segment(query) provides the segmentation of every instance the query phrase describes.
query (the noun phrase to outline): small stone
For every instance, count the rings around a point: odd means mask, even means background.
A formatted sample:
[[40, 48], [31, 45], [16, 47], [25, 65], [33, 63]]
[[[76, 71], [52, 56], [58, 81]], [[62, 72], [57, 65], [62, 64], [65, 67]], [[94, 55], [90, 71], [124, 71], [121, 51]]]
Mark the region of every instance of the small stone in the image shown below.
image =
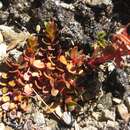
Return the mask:
[[87, 3], [91, 5], [95, 5], [93, 6], [98, 5], [104, 4], [109, 5], [113, 4], [112, 3], [111, 0], [86, 0]]
[[0, 9], [2, 9], [3, 5], [3, 4], [0, 0]]
[[3, 36], [1, 32], [0, 33], [0, 42], [1, 44], [4, 40], [3, 41]]
[[98, 104], [102, 104], [105, 109], [107, 109], [111, 108], [112, 104], [112, 93], [106, 93], [108, 94], [104, 94], [98, 102]]
[[101, 116], [102, 116], [101, 112], [93, 112], [92, 115], [96, 120], [100, 120]]
[[117, 110], [120, 116], [124, 121], [128, 122], [128, 121], [130, 117], [130, 113], [129, 115], [127, 107], [123, 104], [121, 104], [117, 106]]
[[103, 115], [104, 119], [109, 120], [115, 121], [115, 116], [116, 118], [115, 111], [111, 111], [107, 109], [105, 110], [103, 110]]
[[98, 128], [102, 130], [103, 130], [106, 125], [106, 121], [101, 121], [103, 122], [98, 122]]
[[37, 113], [34, 113], [34, 122], [39, 126], [41, 126], [45, 124], [45, 119], [43, 114], [39, 112], [35, 112]]
[[101, 104], [98, 104], [97, 107], [99, 110], [103, 110], [104, 108], [105, 107]]
[[36, 27], [36, 32], [39, 33], [41, 29], [41, 27], [42, 26], [38, 25]]
[[114, 64], [110, 62], [109, 64], [108, 62], [108, 71], [111, 72], [115, 69], [115, 65]]
[[112, 128], [115, 130], [119, 130], [119, 123], [115, 121], [112, 121], [108, 120], [107, 122], [107, 126], [108, 130], [109, 128], [113, 129]]
[[11, 55], [12, 55], [15, 60], [18, 61], [22, 53], [22, 52], [16, 49], [14, 49], [9, 52], [10, 54]]
[[98, 130], [96, 127], [92, 126], [87, 126], [89, 127], [85, 127], [81, 130]]
[[[45, 130], [53, 130], [54, 129], [55, 130], [58, 126], [58, 125], [57, 121], [56, 121], [52, 119], [50, 119], [50, 120], [46, 118], [46, 121], [47, 127], [45, 127]], [[59, 130], [58, 128], [57, 130]]]
[[113, 98], [113, 102], [117, 104], [120, 104], [121, 103], [121, 99], [117, 98]]
[[2, 43], [0, 45], [0, 61], [1, 61], [5, 58], [6, 54], [7, 47], [6, 44]]
[[70, 112], [64, 112], [62, 116], [62, 118], [66, 124], [70, 125], [72, 122], [72, 116]]
[[5, 125], [2, 123], [0, 123], [0, 130], [5, 130]]
[[7, 126], [6, 125], [4, 130], [13, 130], [11, 127]]
[[57, 106], [55, 110], [56, 114], [58, 114], [59, 117], [63, 116], [62, 115], [61, 107], [59, 106]]
[[125, 99], [126, 105], [129, 111], [130, 111], [130, 97], [126, 97]]

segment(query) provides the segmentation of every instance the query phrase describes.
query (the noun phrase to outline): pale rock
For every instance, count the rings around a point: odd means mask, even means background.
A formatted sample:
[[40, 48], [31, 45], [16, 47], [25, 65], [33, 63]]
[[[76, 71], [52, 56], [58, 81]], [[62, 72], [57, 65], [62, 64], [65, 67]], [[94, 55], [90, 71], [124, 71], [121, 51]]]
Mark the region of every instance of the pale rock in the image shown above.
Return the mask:
[[74, 123], [74, 130], [81, 130], [81, 129], [78, 123], [77, 122], [76, 120]]
[[103, 110], [103, 115], [104, 119], [109, 120], [115, 121], [115, 117], [116, 117], [114, 109], [113, 111], [111, 111], [107, 109], [105, 110]]
[[126, 105], [130, 113], [130, 97], [126, 97], [125, 99]]
[[20, 56], [22, 55], [22, 52], [16, 49], [14, 49], [10, 51], [10, 55], [12, 55], [15, 60], [18, 61]]
[[117, 110], [120, 116], [124, 121], [128, 122], [128, 121], [130, 117], [130, 113], [129, 115], [127, 107], [123, 104], [121, 104], [117, 106]]
[[0, 0], [0, 9], [4, 8], [3, 7], [3, 4]]
[[109, 62], [108, 65], [108, 71], [111, 72], [115, 69], [115, 65], [113, 63]]
[[87, 3], [91, 5], [98, 5], [102, 4], [111, 5], [112, 3], [112, 1], [110, 0], [86, 0]]
[[6, 44], [2, 43], [0, 45], [0, 63], [6, 56], [6, 52], [7, 48]]
[[35, 112], [37, 113], [34, 113], [34, 122], [39, 126], [41, 126], [45, 124], [45, 119], [43, 114], [39, 112]]
[[104, 121], [96, 123], [98, 124], [98, 128], [100, 128], [102, 130], [103, 130], [103, 129], [106, 125], [106, 121]]
[[104, 108], [105, 107], [101, 104], [98, 104], [97, 107], [99, 110], [103, 110]]
[[4, 41], [8, 47], [7, 48], [8, 51], [12, 50], [14, 48], [18, 45], [19, 47], [23, 46], [26, 42], [26, 41], [30, 35], [30, 33], [25, 31], [18, 32], [20, 33], [15, 32], [13, 27], [6, 26], [4, 25], [0, 25], [0, 30], [3, 36], [4, 40]]
[[[57, 121], [54, 120], [52, 119], [49, 120], [49, 119], [45, 118], [46, 119], [46, 125], [48, 126], [43, 128], [45, 128], [45, 130], [58, 130], [58, 124]], [[43, 130], [44, 130], [44, 129]]]
[[101, 116], [102, 116], [101, 112], [93, 112], [92, 115], [96, 120], [100, 120]]
[[63, 115], [61, 114], [63, 114], [60, 106], [57, 106], [55, 109], [56, 114], [60, 117]]
[[5, 125], [2, 123], [0, 123], [0, 130], [5, 130]]
[[82, 129], [83, 130], [99, 130], [95, 127], [93, 126], [89, 126]]
[[107, 126], [106, 124], [107, 128], [113, 128], [115, 130], [119, 130], [119, 123], [115, 121], [112, 121], [108, 120], [107, 122]]
[[117, 98], [113, 98], [113, 102], [117, 104], [119, 104], [123, 101], [121, 99]]
[[13, 130], [11, 127], [7, 126], [6, 125], [4, 130]]
[[4, 41], [3, 36], [0, 30], [0, 43], [2, 43]]
[[70, 125], [72, 122], [72, 116], [70, 112], [64, 112], [62, 116], [62, 118], [66, 124]]

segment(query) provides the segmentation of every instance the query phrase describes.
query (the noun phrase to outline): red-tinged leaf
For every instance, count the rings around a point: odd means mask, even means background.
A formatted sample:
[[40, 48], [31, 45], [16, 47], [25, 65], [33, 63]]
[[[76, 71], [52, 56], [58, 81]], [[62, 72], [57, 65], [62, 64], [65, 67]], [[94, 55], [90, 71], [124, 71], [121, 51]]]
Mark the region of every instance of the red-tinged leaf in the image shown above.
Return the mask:
[[34, 51], [36, 51], [36, 50], [38, 46], [38, 37], [34, 35], [31, 35], [28, 39], [28, 44], [27, 44], [29, 48], [30, 48]]
[[54, 79], [52, 79], [54, 78], [50, 79], [50, 84], [53, 89], [54, 85]]
[[67, 65], [67, 61], [64, 55], [61, 55], [59, 58], [59, 60], [62, 64]]
[[34, 60], [32, 64], [35, 68], [40, 69], [41, 69], [45, 68], [45, 64], [40, 60]]
[[91, 66], [95, 67], [101, 64], [111, 60], [114, 60], [117, 66], [120, 67], [121, 67], [121, 63], [122, 59], [121, 56], [129, 55], [130, 53], [130, 39], [123, 34], [117, 34], [113, 35], [112, 41], [115, 42], [111, 45], [109, 45], [104, 48], [105, 49], [98, 51], [100, 52], [96, 51], [95, 52], [100, 54], [96, 56], [94, 53], [94, 55], [91, 59], [90, 57], [90, 61], [89, 59], [88, 61], [89, 66], [93, 67]]
[[123, 61], [122, 57], [118, 56], [114, 59], [114, 60], [116, 64], [117, 67], [121, 68], [122, 66], [122, 61]]
[[68, 71], [69, 72], [73, 74], [76, 74], [76, 70], [75, 69], [73, 70], [74, 67], [72, 63], [68, 63], [66, 67], [66, 68]]
[[84, 59], [84, 55], [82, 51], [78, 51], [78, 47], [77, 46], [73, 48], [72, 49], [70, 54], [72, 61], [72, 63], [75, 65], [81, 66], [83, 63]]
[[77, 46], [73, 48], [72, 47], [71, 54], [71, 59], [74, 59], [78, 57], [78, 47]]
[[28, 47], [25, 52], [24, 57], [25, 58], [29, 59], [34, 57], [34, 50], [33, 49]]
[[100, 65], [101, 64], [111, 60], [114, 58], [114, 55], [103, 55], [105, 56], [101, 56], [96, 58], [92, 58], [87, 61], [87, 65], [88, 64], [90, 68], [95, 68], [95, 67]]
[[68, 97], [65, 101], [66, 104], [69, 110], [69, 111], [73, 111], [77, 105], [77, 103], [76, 102], [72, 100], [72, 97]]
[[12, 80], [8, 82], [8, 85], [11, 87], [15, 87], [16, 85], [15, 81], [13, 80]]
[[45, 22], [44, 24], [46, 29], [45, 32], [46, 30], [46, 35], [49, 40], [50, 38], [51, 43], [52, 42], [55, 40], [57, 33], [57, 27], [54, 21], [48, 21], [50, 22]]
[[55, 70], [55, 67], [50, 63], [52, 62], [48, 62], [47, 61], [46, 66], [49, 70]]
[[53, 96], [57, 96], [57, 95], [59, 92], [59, 90], [54, 88], [54, 86], [51, 90], [51, 95]]

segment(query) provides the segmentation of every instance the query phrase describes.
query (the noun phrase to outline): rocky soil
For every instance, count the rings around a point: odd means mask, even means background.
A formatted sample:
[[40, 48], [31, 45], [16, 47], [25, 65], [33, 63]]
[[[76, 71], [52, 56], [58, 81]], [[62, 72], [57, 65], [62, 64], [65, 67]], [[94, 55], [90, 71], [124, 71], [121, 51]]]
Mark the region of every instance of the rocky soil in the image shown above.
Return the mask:
[[[45, 21], [47, 21], [53, 18], [57, 24], [60, 30], [60, 43], [64, 49], [68, 49], [72, 43], [75, 44], [75, 43], [80, 44], [85, 50], [86, 55], [92, 51], [90, 45], [92, 44], [98, 39], [97, 34], [99, 32], [106, 32], [106, 40], [110, 39], [112, 33], [114, 33], [127, 24], [130, 20], [130, 9], [129, 0], [87, 0], [0, 0], [0, 25], [10, 26], [14, 27], [14, 31], [23, 31], [36, 32], [36, 26], [39, 25], [42, 27]], [[80, 81], [88, 85], [87, 92], [83, 95], [87, 101], [83, 104], [79, 112], [76, 113], [64, 112], [62, 116], [63, 121], [58, 120], [47, 115], [43, 113], [40, 107], [39, 108], [41, 102], [33, 103], [29, 113], [24, 114], [20, 111], [16, 111], [10, 112], [4, 115], [0, 115], [0, 130], [70, 130], [130, 130], [130, 121], [129, 123], [130, 115], [130, 72], [129, 63], [130, 57], [128, 56], [123, 58], [126, 60], [126, 67], [122, 68], [123, 69], [116, 68], [112, 62], [107, 63], [109, 64], [106, 72], [105, 65], [100, 66], [101, 70], [97, 72], [93, 72], [92, 74], [82, 77]], [[15, 59], [22, 53], [14, 48], [9, 53], [13, 55]], [[6, 54], [3, 51], [2, 55], [0, 52], [0, 60], [1, 64], [4, 59]], [[56, 111], [60, 116], [60, 108]], [[3, 48], [2, 42], [0, 45]], [[0, 71], [3, 70], [0, 66]], [[2, 29], [0, 26], [0, 32]], [[105, 69], [105, 72], [101, 71]]]

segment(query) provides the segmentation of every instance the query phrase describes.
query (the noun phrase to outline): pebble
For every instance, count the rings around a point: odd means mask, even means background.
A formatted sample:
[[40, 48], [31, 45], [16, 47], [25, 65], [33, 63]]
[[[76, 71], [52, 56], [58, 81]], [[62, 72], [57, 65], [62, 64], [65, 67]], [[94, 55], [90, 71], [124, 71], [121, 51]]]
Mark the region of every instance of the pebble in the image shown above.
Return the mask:
[[112, 107], [112, 93], [108, 93], [104, 94], [98, 102], [98, 104], [102, 104], [103, 105], [103, 109], [106, 108], [104, 109], [108, 109]]
[[5, 125], [2, 123], [0, 123], [0, 130], [5, 130]]
[[115, 130], [119, 130], [119, 123], [115, 121], [112, 121], [108, 120], [107, 123], [107, 128], [110, 128]]
[[124, 121], [128, 122], [128, 121], [130, 117], [130, 113], [129, 115], [127, 107], [123, 104], [121, 104], [117, 106], [117, 110], [120, 116]]
[[45, 124], [45, 119], [43, 114], [39, 112], [35, 112], [37, 113], [34, 113], [34, 122], [39, 126], [41, 126]]
[[91, 5], [95, 5], [93, 6], [103, 4], [109, 5], [110, 4], [111, 5], [112, 4], [111, 0], [86, 0], [87, 3]]
[[82, 129], [83, 130], [99, 130], [95, 127], [93, 126], [89, 126]]
[[11, 127], [7, 126], [6, 126], [4, 130], [13, 130]]
[[97, 107], [99, 110], [103, 110], [104, 108], [105, 107], [101, 104], [98, 104]]
[[101, 112], [93, 112], [92, 115], [96, 120], [100, 120], [101, 116], [102, 116]]
[[110, 62], [109, 64], [108, 62], [108, 71], [111, 72], [115, 69], [115, 65], [114, 64]]
[[111, 111], [107, 109], [105, 110], [103, 110], [103, 115], [104, 119], [108, 120], [115, 121], [116, 115], [115, 116], [115, 111]]
[[117, 104], [120, 104], [122, 100], [118, 98], [113, 98], [113, 102]]
[[22, 52], [16, 49], [14, 49], [10, 51], [10, 55], [12, 55], [15, 60], [18, 61], [20, 56], [21, 56]]
[[0, 0], [0, 9], [2, 9], [3, 5], [3, 4]]
[[126, 105], [130, 113], [130, 97], [126, 97], [125, 99]]
[[45, 127], [45, 130], [55, 130], [57, 127], [57, 130], [58, 130], [58, 125], [57, 121], [56, 121], [52, 119], [50, 119], [50, 120], [46, 118], [46, 121], [47, 127]]
[[0, 33], [0, 42], [1, 44], [4, 40], [3, 41], [3, 36], [1, 32]]
[[6, 54], [7, 47], [6, 44], [2, 43], [0, 45], [0, 61], [1, 61], [5, 58]]
[[62, 118], [66, 124], [70, 125], [72, 122], [72, 116], [70, 112], [64, 112], [62, 116]]
[[59, 117], [63, 116], [62, 115], [62, 111], [60, 106], [57, 106], [55, 110], [56, 114], [58, 114]]

